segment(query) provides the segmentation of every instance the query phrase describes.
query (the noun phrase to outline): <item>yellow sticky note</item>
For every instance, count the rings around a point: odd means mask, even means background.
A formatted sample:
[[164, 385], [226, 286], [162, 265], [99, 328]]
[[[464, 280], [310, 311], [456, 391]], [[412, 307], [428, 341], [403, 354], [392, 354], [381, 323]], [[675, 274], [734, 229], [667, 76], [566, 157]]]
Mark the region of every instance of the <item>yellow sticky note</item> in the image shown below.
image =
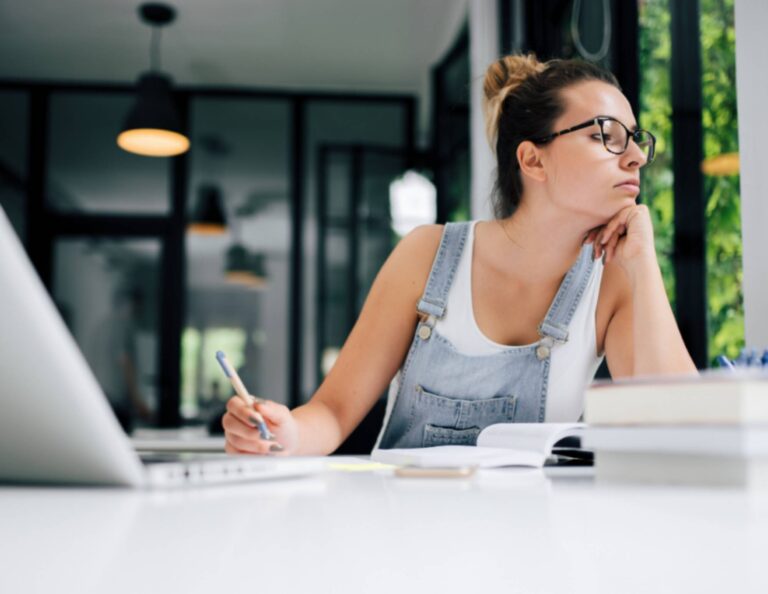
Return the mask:
[[379, 462], [372, 462], [368, 463], [330, 463], [327, 465], [327, 469], [345, 472], [366, 472], [384, 469], [391, 469], [395, 467], [394, 465], [378, 463]]

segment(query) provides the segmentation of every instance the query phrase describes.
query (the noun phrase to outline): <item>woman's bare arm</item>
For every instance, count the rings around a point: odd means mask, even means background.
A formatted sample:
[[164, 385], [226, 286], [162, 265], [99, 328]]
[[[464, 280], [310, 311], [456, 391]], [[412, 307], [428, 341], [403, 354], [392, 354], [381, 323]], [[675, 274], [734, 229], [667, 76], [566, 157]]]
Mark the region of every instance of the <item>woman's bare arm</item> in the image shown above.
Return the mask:
[[632, 275], [627, 278], [625, 296], [607, 328], [605, 343], [605, 349], [611, 377], [697, 373], [696, 368], [684, 344], [664, 288], [662, 277], [657, 262], [648, 260], [645, 264], [632, 269]]
[[293, 414], [299, 426], [300, 443], [297, 454], [326, 454], [335, 450], [363, 419], [384, 391], [401, 364], [409, 348], [417, 321], [417, 305], [426, 285], [428, 276], [442, 233], [442, 226], [431, 225], [417, 228], [399, 243], [377, 275], [357, 321], [346, 341], [332, 369], [310, 401], [294, 410]]
[[612, 260], [620, 273], [612, 275], [622, 282], [622, 295], [615, 313], [608, 324], [605, 341], [605, 350], [612, 377], [648, 375], [683, 374], [696, 374], [697, 370], [685, 346], [666, 294], [654, 246], [652, 225], [647, 207], [641, 204], [624, 209], [608, 224], [595, 241], [597, 257], [606, 252], [606, 271]]

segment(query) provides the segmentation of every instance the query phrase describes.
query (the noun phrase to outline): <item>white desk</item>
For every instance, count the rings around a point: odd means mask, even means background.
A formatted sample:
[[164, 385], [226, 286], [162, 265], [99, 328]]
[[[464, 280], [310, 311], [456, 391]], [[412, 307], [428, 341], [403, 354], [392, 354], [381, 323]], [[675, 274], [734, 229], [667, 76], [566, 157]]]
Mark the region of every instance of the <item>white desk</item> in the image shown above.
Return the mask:
[[408, 593], [434, 592], [573, 593], [681, 593], [768, 592], [768, 494], [740, 490], [609, 486], [596, 484], [589, 478], [546, 477], [538, 471], [499, 470], [483, 472], [471, 479], [409, 479], [392, 477], [389, 472], [333, 473], [314, 478], [170, 492], [140, 492], [124, 490], [0, 487], [0, 593], [70, 592], [259, 593], [305, 592]]

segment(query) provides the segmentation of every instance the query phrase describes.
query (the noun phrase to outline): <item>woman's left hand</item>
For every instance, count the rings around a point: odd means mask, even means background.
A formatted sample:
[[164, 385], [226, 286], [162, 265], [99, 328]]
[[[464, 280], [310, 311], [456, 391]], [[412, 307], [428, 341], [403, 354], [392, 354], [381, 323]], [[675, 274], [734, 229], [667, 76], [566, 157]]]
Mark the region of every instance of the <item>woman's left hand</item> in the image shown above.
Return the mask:
[[591, 231], [584, 243], [594, 243], [594, 259], [599, 258], [605, 254], [605, 264], [613, 260], [627, 271], [637, 262], [649, 259], [656, 260], [653, 229], [649, 209], [643, 204], [625, 207], [606, 224]]

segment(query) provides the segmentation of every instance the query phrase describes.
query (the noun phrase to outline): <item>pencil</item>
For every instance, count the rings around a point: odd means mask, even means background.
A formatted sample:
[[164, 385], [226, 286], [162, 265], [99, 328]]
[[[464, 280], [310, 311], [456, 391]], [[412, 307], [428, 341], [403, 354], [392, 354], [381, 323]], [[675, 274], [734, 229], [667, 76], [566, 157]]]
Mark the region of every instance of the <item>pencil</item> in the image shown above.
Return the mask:
[[[252, 409], [254, 400], [245, 387], [241, 379], [222, 351], [216, 351], [216, 357], [225, 374], [230, 381], [237, 395]], [[252, 413], [257, 422], [258, 428], [262, 439], [269, 440], [273, 437], [266, 424], [262, 415], [254, 409]]]

